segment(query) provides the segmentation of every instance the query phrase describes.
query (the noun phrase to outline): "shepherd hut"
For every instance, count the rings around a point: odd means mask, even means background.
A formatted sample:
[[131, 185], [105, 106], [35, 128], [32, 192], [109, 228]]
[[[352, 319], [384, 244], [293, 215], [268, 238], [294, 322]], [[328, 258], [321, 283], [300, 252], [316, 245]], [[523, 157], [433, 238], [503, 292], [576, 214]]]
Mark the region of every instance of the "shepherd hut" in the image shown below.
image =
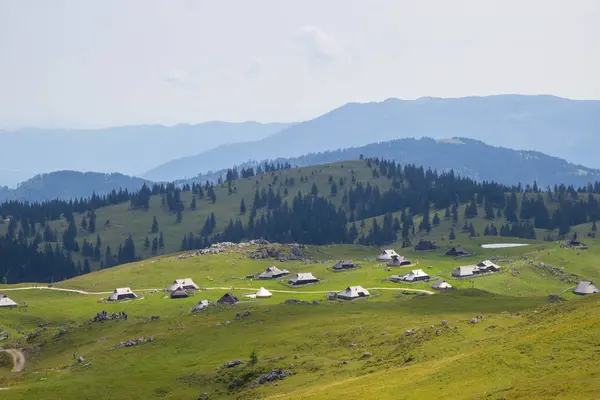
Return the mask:
[[118, 301], [137, 298], [137, 295], [131, 291], [131, 289], [127, 287], [123, 288], [118, 288], [114, 290], [114, 291], [108, 298], [109, 301]]
[[349, 286], [348, 288], [343, 291], [342, 291], [337, 294], [337, 298], [338, 298], [346, 300], [351, 300], [363, 297], [367, 297], [371, 295], [370, 294], [366, 289], [361, 286]]
[[592, 282], [588, 281], [580, 281], [573, 291], [573, 293], [580, 295], [585, 295], [598, 293], [600, 291], [599, 290]]
[[263, 287], [262, 287], [256, 292], [255, 297], [258, 298], [268, 298], [272, 297], [272, 293]]
[[286, 270], [281, 270], [275, 266], [272, 266], [267, 268], [264, 272], [258, 275], [258, 279], [275, 279], [286, 275], [290, 272]]
[[17, 307], [17, 303], [15, 302], [7, 296], [1, 293], [0, 294], [0, 308], [12, 308]]
[[393, 256], [391, 260], [387, 263], [387, 266], [406, 266], [411, 264], [411, 263], [408, 259], [403, 256], [400, 256], [396, 255], [398, 256]]
[[183, 289], [184, 290], [198, 290], [199, 288], [193, 281], [191, 278], [185, 278], [183, 279], [177, 279], [171, 284], [167, 290], [170, 292], [173, 292], [179, 288]]
[[238, 302], [239, 300], [238, 298], [229, 292], [227, 292], [227, 293], [218, 300], [217, 299], [217, 304], [234, 304]]
[[398, 257], [399, 255], [392, 249], [386, 249], [381, 252], [377, 258], [377, 261], [391, 261], [394, 256]]
[[294, 285], [301, 285], [306, 284], [315, 283], [319, 282], [319, 279], [314, 276], [313, 275], [313, 274], [309, 272], [310, 273], [299, 273], [295, 276], [297, 277], [291, 278], [288, 282], [289, 284]]

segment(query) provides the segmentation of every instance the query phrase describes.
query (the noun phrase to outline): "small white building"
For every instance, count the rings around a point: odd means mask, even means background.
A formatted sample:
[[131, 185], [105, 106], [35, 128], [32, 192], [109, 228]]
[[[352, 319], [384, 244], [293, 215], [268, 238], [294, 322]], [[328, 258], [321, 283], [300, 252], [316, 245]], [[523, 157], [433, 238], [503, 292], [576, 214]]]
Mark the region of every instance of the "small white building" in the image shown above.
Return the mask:
[[433, 289], [441, 291], [454, 289], [452, 288], [454, 287], [445, 281], [440, 281], [436, 282], [432, 285], [431, 286]]
[[592, 282], [588, 281], [580, 281], [576, 287], [573, 291], [573, 293], [580, 295], [582, 295], [595, 294], [599, 292], [599, 290]]
[[198, 290], [199, 288], [194, 282], [191, 278], [186, 278], [182, 279], [177, 279], [166, 289], [168, 290], [166, 291], [173, 292], [179, 288], [180, 288], [187, 291], [188, 290]]
[[136, 294], [132, 292], [130, 288], [126, 287], [127, 288], [118, 288], [114, 290], [114, 291], [108, 298], [109, 301], [117, 301], [137, 298]]
[[377, 258], [378, 261], [386, 261], [386, 262], [390, 261], [395, 257], [399, 257], [399, 255], [392, 249], [386, 249], [381, 252]]
[[258, 298], [268, 298], [272, 297], [272, 293], [263, 287], [262, 287], [256, 292], [255, 297]]
[[7, 296], [1, 293], [0, 294], [0, 308], [12, 308], [17, 307], [17, 303], [15, 302]]
[[348, 288], [343, 291], [342, 291], [337, 294], [337, 298], [348, 300], [354, 300], [352, 299], [362, 298], [370, 296], [370, 293], [366, 289], [361, 286], [349, 286]]

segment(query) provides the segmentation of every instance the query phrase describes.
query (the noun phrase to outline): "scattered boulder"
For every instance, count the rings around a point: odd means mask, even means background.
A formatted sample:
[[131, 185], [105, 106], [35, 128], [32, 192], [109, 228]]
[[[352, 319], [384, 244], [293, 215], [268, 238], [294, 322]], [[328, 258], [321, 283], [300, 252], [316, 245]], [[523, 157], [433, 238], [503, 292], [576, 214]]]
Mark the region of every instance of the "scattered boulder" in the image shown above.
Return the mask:
[[253, 314], [249, 311], [247, 311], [242, 314], [242, 318], [244, 318], [244, 319], [250, 316], [251, 315]]
[[208, 400], [209, 398], [209, 396], [207, 392], [202, 392], [204, 393], [200, 393], [200, 394], [197, 398], [196, 400]]
[[273, 369], [272, 371], [267, 374], [260, 375], [255, 382], [257, 384], [263, 384], [272, 382], [278, 380], [284, 379], [285, 377], [293, 375], [293, 372], [283, 369]]
[[315, 300], [311, 303], [314, 305], [320, 305], [320, 302], [316, 300]]
[[83, 363], [85, 361], [83, 357], [79, 356], [77, 360], [79, 364]]
[[412, 336], [414, 333], [415, 332], [411, 329], [410, 329], [405, 332], [405, 336]]
[[294, 359], [299, 359], [300, 357], [300, 356], [296, 354], [294, 357]]
[[149, 342], [153, 342], [154, 340], [154, 336], [150, 336], [147, 338], [141, 337], [137, 339], [133, 339], [125, 341], [120, 342], [116, 347], [118, 348], [129, 347], [137, 346], [137, 345]]
[[352, 343], [348, 345], [348, 347], [353, 348], [357, 347], [359, 345], [355, 343]]
[[231, 361], [224, 363], [223, 367], [224, 366], [226, 368], [231, 368], [239, 365], [244, 364], [244, 362], [238, 359], [236, 360]]
[[344, 362], [343, 360], [343, 364], [345, 365], [348, 365], [349, 363], [349, 362], [345, 360]]
[[159, 320], [161, 318], [158, 316], [151, 316], [150, 320], [153, 321]]
[[470, 322], [470, 324], [476, 324], [480, 321], [479, 320], [476, 316], [475, 318], [472, 318]]
[[448, 324], [447, 320], [443, 320], [441, 321], [442, 325], [447, 326]]
[[441, 334], [441, 330], [437, 329], [436, 332], [436, 336], [440, 336]]
[[361, 357], [361, 359], [366, 359], [372, 357], [372, 353], [368, 352], [364, 352]]
[[238, 311], [236, 314], [236, 320], [240, 320], [241, 319], [241, 315]]

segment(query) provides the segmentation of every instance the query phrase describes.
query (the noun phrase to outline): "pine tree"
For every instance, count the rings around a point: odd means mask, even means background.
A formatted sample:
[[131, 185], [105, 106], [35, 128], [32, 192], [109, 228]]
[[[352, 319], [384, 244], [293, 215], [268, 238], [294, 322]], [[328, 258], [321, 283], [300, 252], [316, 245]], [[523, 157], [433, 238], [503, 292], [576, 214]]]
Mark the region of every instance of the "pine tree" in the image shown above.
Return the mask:
[[313, 196], [317, 196], [319, 192], [317, 186], [316, 187], [316, 183], [313, 182], [313, 184], [311, 188], [311, 193]]
[[157, 221], [156, 216], [154, 216], [151, 229], [151, 233], [157, 233], [159, 230], [159, 226]]
[[193, 196], [190, 206], [191, 211], [192, 210], [196, 210], [197, 206], [196, 202], [196, 198], [197, 197]]
[[81, 222], [81, 226], [82, 230], [86, 230], [88, 225], [87, 220], [85, 216], [84, 215]]
[[437, 211], [434, 215], [432, 222], [434, 226], [436, 226], [440, 224], [440, 219], [438, 214]]
[[335, 182], [332, 182], [330, 190], [330, 195], [333, 197], [337, 196], [337, 192], [338, 192], [337, 186]]
[[240, 205], [240, 214], [242, 214], [242, 215], [246, 213], [246, 207], [244, 199], [242, 198]]
[[469, 236], [471, 237], [475, 237], [476, 235], [476, 233], [473, 225], [472, 222], [469, 226]]
[[451, 240], [451, 241], [456, 239], [456, 235], [453, 227], [452, 229], [451, 227], [449, 235], [449, 240]]

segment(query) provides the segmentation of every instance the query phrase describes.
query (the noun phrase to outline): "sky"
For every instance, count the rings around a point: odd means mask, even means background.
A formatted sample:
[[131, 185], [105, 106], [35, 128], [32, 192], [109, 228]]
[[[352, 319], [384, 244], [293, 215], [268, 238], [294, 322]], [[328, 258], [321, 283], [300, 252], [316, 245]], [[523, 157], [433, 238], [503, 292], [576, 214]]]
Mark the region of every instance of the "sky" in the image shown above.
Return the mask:
[[577, 99], [600, 99], [600, 0], [411, 0], [216, 0], [111, 0], [93, 1], [67, 0], [0, 0], [0, 128], [40, 127], [87, 128], [137, 124], [197, 123], [211, 120], [234, 121], [289, 122], [310, 119], [349, 102], [381, 101], [387, 98], [454, 97], [507, 93], [550, 94]]

